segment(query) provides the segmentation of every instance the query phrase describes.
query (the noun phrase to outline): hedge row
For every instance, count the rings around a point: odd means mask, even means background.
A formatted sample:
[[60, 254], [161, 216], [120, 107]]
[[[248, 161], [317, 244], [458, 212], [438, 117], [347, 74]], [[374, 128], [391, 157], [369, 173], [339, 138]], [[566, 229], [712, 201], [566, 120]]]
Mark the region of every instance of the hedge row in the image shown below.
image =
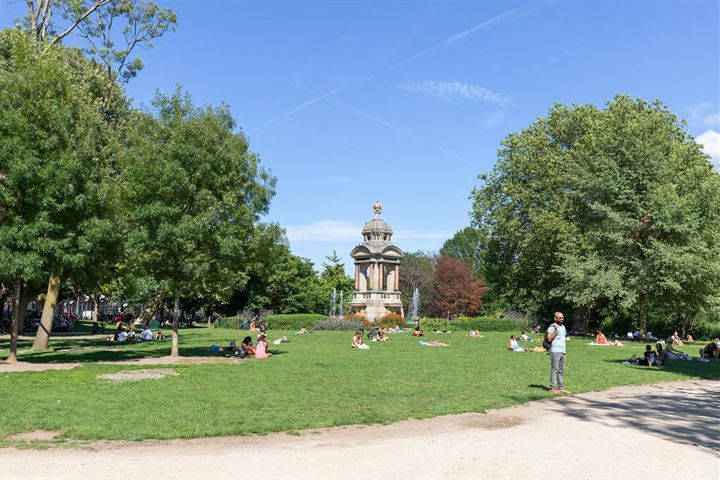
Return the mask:
[[[320, 314], [277, 314], [268, 316], [265, 320], [269, 329], [273, 329], [290, 330], [304, 328], [310, 328], [318, 322], [326, 320], [327, 316]], [[238, 329], [242, 328], [242, 321], [238, 316], [219, 318], [216, 322], [216, 327], [221, 328]]]
[[514, 320], [506, 318], [488, 317], [461, 317], [451, 323], [454, 329], [468, 331], [472, 330], [506, 332], [515, 331], [517, 327], [516, 326]]
[[506, 332], [515, 331], [516, 327], [515, 323], [512, 319], [491, 317], [476, 317], [472, 318], [466, 317], [461, 317], [451, 321], [441, 318], [421, 318], [421, 326], [424, 330], [431, 331], [439, 330], [448, 331], [463, 331], [478, 330], [482, 332], [493, 331]]

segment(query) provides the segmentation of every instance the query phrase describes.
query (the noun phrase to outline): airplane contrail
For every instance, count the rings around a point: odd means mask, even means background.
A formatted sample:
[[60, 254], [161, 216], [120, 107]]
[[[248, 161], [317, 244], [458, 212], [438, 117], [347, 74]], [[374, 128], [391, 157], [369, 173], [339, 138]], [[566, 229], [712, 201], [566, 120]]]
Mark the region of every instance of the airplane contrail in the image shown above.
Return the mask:
[[425, 146], [433, 149], [457, 160], [465, 161], [463, 158], [452, 152], [429, 142], [411, 133], [385, 121], [375, 117], [342, 103], [335, 101], [330, 102], [337, 106], [347, 110], [370, 121], [374, 122], [409, 138]]
[[370, 80], [373, 77], [367, 77], [337, 88], [317, 97], [303, 103], [291, 110], [283, 114], [273, 118], [253, 129], [248, 131], [249, 134], [272, 124], [293, 114], [305, 108], [334, 94], [352, 87], [356, 85]]
[[[391, 72], [425, 55], [441, 48], [452, 44], [501, 19], [518, 11], [524, 7], [516, 7], [481, 23], [472, 28], [456, 34], [441, 42], [433, 46], [415, 54], [386, 69], [386, 72]], [[288, 117], [308, 107], [337, 93], [373, 79], [377, 75], [372, 75], [332, 90], [301, 104], [285, 113], [273, 118], [258, 126], [248, 131], [248, 133], [252, 133], [264, 128], [278, 121]]]

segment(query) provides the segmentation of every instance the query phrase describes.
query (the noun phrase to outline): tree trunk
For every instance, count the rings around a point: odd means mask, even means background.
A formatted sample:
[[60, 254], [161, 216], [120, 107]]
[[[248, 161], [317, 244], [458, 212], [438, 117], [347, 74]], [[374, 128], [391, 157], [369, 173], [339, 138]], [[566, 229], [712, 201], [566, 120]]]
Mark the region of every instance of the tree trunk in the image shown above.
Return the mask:
[[640, 339], [645, 339], [647, 331], [646, 319], [647, 309], [647, 299], [645, 294], [641, 293], [638, 300], [639, 306], [639, 321]]
[[591, 312], [592, 310], [590, 306], [582, 306], [575, 309], [574, 315], [572, 332], [581, 334], [585, 334], [589, 332], [591, 328], [589, 328]]
[[20, 277], [18, 276], [15, 283], [15, 291], [13, 301], [13, 311], [10, 329], [10, 352], [6, 362], [13, 364], [17, 362], [17, 346], [19, 318], [21, 299], [22, 281]]
[[93, 321], [98, 322], [100, 317], [99, 316], [99, 305], [100, 301], [99, 299], [100, 297], [96, 295], [95, 297], [94, 295], [94, 306]]
[[49, 337], [52, 329], [53, 319], [59, 295], [61, 281], [59, 277], [51, 275], [49, 279], [47, 292], [40, 323], [32, 348], [32, 350], [47, 350], [49, 346]]
[[180, 296], [176, 293], [174, 301], [173, 315], [172, 330], [172, 344], [171, 357], [179, 357], [178, 340], [178, 332], [180, 316]]
[[680, 334], [682, 338], [686, 338], [686, 314], [684, 313], [680, 313], [679, 316]]

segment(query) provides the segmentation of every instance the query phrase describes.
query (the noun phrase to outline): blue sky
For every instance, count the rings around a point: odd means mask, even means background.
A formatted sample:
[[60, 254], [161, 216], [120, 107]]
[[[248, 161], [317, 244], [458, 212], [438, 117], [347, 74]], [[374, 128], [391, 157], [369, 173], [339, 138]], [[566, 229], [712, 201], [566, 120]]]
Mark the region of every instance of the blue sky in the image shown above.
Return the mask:
[[[602, 104], [618, 93], [662, 101], [688, 122], [689, 131], [703, 142], [717, 165], [720, 146], [720, 13], [717, 1], [608, 2], [556, 1], [550, 2], [276, 1], [157, 1], [176, 10], [180, 22], [176, 31], [157, 41], [153, 50], [140, 52], [147, 67], [126, 87], [137, 104], [147, 104], [156, 89], [171, 91], [177, 82], [191, 93], [196, 103], [229, 103], [241, 129], [248, 134], [252, 146], [279, 181], [268, 219], [286, 227], [293, 252], [319, 264], [335, 249], [351, 268], [348, 252], [359, 242], [361, 225], [372, 217], [371, 205], [378, 199], [384, 204], [383, 217], [395, 228], [395, 243], [406, 251], [438, 249], [454, 232], [469, 225], [470, 191], [478, 184], [477, 175], [492, 169], [499, 143], [510, 132], [519, 130], [546, 114], [553, 102]], [[24, 2], [0, 0], [0, 26], [9, 25], [24, 12]]]

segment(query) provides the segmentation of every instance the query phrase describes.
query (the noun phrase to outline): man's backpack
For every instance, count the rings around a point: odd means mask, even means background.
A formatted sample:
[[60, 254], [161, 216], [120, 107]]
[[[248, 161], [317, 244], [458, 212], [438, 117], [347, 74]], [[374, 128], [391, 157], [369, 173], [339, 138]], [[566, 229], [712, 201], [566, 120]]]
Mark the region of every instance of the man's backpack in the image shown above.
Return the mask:
[[552, 347], [552, 342], [549, 341], [548, 338], [549, 333], [545, 333], [544, 337], [543, 338], [543, 344], [542, 342], [543, 348], [544, 348], [548, 351], [550, 351]]

